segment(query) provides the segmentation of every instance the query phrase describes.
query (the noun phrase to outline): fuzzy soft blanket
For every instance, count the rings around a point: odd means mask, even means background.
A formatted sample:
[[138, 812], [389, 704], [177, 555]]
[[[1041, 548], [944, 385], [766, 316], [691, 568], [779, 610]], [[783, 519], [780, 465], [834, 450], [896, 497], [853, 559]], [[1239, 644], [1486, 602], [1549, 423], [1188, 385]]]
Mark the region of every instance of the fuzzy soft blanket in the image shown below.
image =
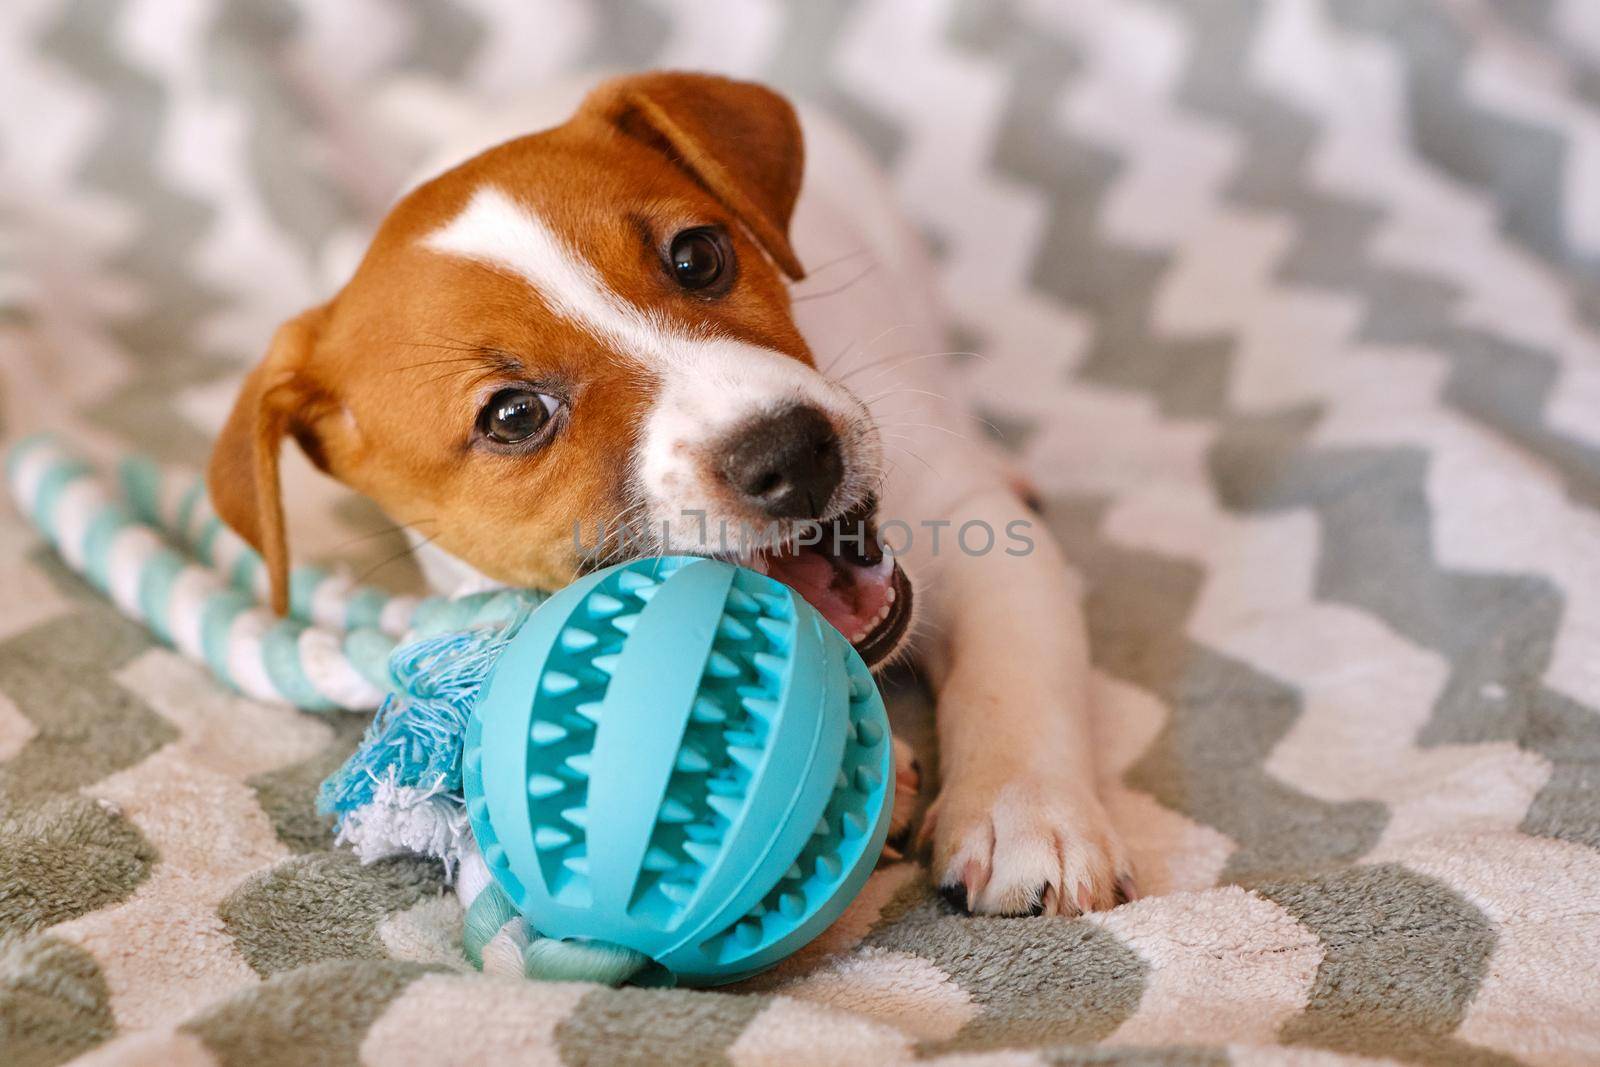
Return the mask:
[[[1078, 921], [972, 919], [952, 912], [912, 862], [883, 867], [837, 928], [780, 971], [728, 992], [643, 991], [485, 979], [461, 961], [458, 910], [428, 862], [362, 864], [332, 845], [311, 797], [363, 726], [233, 697], [74, 581], [13, 512], [0, 507], [0, 1063], [292, 1064], [959, 1063], [1600, 1062], [1600, 7], [1591, 0], [794, 0], [359, 0], [6, 0], [0, 24], [0, 434], [55, 428], [89, 451], [141, 450], [193, 465], [275, 322], [332, 289], [414, 160], [453, 118], [579, 66], [696, 65], [764, 79], [830, 105], [872, 145], [937, 248], [960, 338], [954, 372], [1045, 491], [1049, 521], [1090, 581], [1103, 792], [1137, 859], [1145, 900]], [[293, 503], [297, 549], [397, 585], [408, 566], [381, 516], [303, 476]], [[927, 707], [910, 678], [891, 692], [900, 729], [926, 740]]]

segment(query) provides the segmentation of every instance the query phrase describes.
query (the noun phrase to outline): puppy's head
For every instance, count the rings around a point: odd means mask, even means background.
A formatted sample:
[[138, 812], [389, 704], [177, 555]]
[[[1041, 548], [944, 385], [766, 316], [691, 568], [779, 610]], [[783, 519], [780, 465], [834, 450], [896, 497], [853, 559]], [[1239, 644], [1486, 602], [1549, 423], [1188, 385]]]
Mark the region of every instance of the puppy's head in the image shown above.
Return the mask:
[[606, 82], [565, 125], [493, 148], [413, 191], [388, 215], [354, 277], [333, 300], [286, 323], [248, 380], [213, 453], [208, 486], [220, 515], [265, 555], [279, 611], [286, 605], [287, 550], [276, 466], [282, 437], [292, 435], [317, 466], [374, 499], [390, 515], [491, 578], [515, 585], [555, 588], [597, 562], [645, 552], [695, 552], [733, 556], [791, 584], [876, 663], [895, 648], [909, 625], [909, 586], [877, 546], [870, 522], [883, 459], [878, 434], [863, 403], [820, 373], [792, 319], [785, 277], [803, 276], [786, 232], [803, 173], [800, 128], [788, 103], [759, 86], [703, 75], [650, 74]]

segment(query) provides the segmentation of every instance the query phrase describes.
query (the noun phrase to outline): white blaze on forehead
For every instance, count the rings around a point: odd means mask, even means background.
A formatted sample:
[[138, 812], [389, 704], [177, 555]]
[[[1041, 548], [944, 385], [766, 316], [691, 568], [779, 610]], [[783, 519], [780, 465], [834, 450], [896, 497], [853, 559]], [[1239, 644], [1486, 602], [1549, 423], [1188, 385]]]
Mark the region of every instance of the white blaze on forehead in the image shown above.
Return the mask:
[[801, 402], [827, 412], [839, 431], [847, 475], [836, 511], [860, 501], [875, 480], [881, 463], [881, 447], [865, 406], [851, 393], [803, 363], [775, 350], [728, 338], [673, 328], [668, 322], [633, 305], [611, 290], [594, 266], [527, 207], [491, 185], [480, 188], [457, 216], [422, 240], [425, 248], [491, 265], [526, 280], [550, 310], [647, 369], [656, 380], [655, 395], [634, 467], [651, 499], [654, 516], [679, 521], [685, 512], [713, 512], [711, 492], [695, 459], [693, 446], [712, 441], [742, 421]]
[[531, 210], [491, 185], [478, 189], [461, 213], [424, 239], [425, 248], [485, 263], [518, 275], [536, 290], [553, 312], [589, 331], [594, 336], [642, 357], [666, 358], [669, 338], [666, 328], [615, 294], [589, 262]]

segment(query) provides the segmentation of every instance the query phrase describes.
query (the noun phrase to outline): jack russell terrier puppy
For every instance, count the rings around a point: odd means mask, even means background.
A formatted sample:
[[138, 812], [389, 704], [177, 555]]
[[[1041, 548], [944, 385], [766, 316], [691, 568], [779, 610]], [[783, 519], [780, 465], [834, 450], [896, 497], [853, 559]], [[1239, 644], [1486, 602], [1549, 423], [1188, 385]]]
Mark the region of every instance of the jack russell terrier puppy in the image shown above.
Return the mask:
[[[923, 624], [915, 644], [935, 686], [942, 786], [922, 822], [936, 880], [948, 897], [974, 913], [1074, 915], [1134, 896], [1127, 856], [1095, 791], [1089, 724], [1089, 661], [1079, 591], [1056, 545], [1038, 527], [973, 419], [937, 389], [944, 325], [924, 251], [896, 212], [884, 181], [857, 146], [821, 116], [806, 115], [807, 154], [798, 115], [783, 98], [760, 86], [702, 74], [650, 73], [601, 83], [563, 124], [489, 148], [406, 194], [385, 219], [354, 275], [333, 299], [286, 322], [244, 386], [213, 453], [208, 486], [220, 515], [264, 554], [279, 611], [286, 605], [287, 546], [277, 467], [282, 437], [292, 436], [317, 467], [370, 498], [428, 543], [431, 576], [455, 572], [516, 586], [554, 588], [625, 551], [725, 554], [792, 585], [878, 667], [911, 642], [914, 598]], [[896, 829], [906, 827], [915, 772], [903, 754]], [[791, 297], [805, 261], [841, 279]]]

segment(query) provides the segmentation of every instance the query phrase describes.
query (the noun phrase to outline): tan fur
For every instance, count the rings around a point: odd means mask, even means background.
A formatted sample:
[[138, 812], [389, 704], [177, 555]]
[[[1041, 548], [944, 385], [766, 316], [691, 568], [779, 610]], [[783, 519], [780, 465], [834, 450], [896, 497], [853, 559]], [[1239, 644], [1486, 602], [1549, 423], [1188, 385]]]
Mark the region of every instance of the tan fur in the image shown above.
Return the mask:
[[[293, 434], [320, 468], [376, 501], [390, 515], [494, 579], [522, 586], [554, 587], [572, 580], [580, 561], [573, 529], [613, 525], [628, 504], [625, 463], [653, 384], [638, 366], [611, 358], [601, 342], [544, 308], [523, 280], [482, 264], [430, 252], [419, 242], [462, 210], [473, 191], [489, 183], [527, 206], [595, 265], [618, 296], [686, 328], [706, 328], [811, 363], [811, 354], [793, 323], [780, 268], [797, 278], [802, 272], [786, 237], [803, 161], [798, 122], [784, 99], [758, 86], [711, 76], [657, 73], [602, 84], [567, 124], [496, 147], [411, 192], [389, 214], [352, 279], [330, 302], [287, 323], [243, 390], [213, 453], [208, 485], [221, 517], [266, 556], [276, 610], [286, 609], [287, 543], [277, 477], [277, 453], [284, 435]], [[517, 457], [472, 446], [477, 409], [496, 388], [523, 382], [551, 383], [568, 397], [567, 424], [544, 450]], [[738, 285], [714, 303], [677, 289], [662, 270], [658, 248], [680, 229], [716, 223], [727, 228], [738, 267]]]

